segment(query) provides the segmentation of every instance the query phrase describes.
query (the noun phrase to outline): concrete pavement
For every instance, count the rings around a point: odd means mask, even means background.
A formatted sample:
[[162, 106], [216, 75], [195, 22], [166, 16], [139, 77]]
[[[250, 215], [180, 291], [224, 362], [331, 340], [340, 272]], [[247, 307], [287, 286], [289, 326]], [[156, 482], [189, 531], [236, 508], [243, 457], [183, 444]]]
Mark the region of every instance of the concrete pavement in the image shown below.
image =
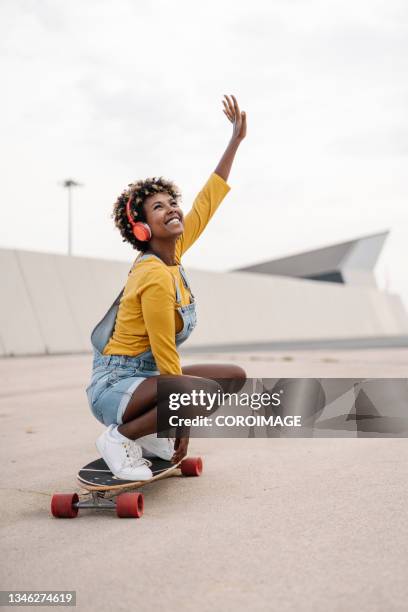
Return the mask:
[[[171, 479], [145, 487], [145, 514], [141, 520], [118, 520], [114, 513], [83, 511], [75, 520], [56, 520], [48, 513], [51, 493], [76, 491], [75, 475], [78, 468], [96, 456], [94, 442], [102, 427], [89, 412], [84, 391], [91, 368], [91, 355], [72, 355], [6, 359], [0, 360], [0, 429], [3, 469], [1, 487], [1, 562], [0, 584], [2, 590], [76, 590], [78, 610], [199, 611], [230, 610], [323, 611], [405, 611], [408, 593], [407, 558], [408, 539], [407, 504], [408, 448], [406, 439], [291, 439], [191, 440], [192, 453], [205, 457], [204, 476], [194, 479]], [[407, 377], [408, 349], [355, 351], [315, 351], [190, 355], [182, 363], [235, 362], [246, 368], [249, 376]]]

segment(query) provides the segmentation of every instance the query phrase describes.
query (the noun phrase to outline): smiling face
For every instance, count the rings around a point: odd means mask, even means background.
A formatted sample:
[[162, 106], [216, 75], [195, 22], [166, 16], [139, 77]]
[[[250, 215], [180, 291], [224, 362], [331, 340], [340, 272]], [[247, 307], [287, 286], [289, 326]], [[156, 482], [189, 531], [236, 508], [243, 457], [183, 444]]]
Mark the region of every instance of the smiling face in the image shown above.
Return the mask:
[[143, 205], [144, 210], [147, 222], [152, 232], [152, 236], [156, 238], [176, 238], [182, 234], [184, 229], [184, 218], [183, 213], [177, 201], [167, 192], [160, 192], [146, 198]]

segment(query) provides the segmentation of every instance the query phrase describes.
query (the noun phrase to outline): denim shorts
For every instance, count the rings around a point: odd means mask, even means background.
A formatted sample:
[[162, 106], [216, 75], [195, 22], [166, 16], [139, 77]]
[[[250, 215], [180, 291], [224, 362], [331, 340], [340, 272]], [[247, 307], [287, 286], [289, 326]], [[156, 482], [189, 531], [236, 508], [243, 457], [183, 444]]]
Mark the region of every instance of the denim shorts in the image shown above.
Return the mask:
[[99, 422], [107, 426], [114, 424], [122, 424], [122, 417], [134, 391], [146, 378], [159, 375], [155, 363], [138, 357], [102, 355], [94, 348], [94, 364], [90, 383], [86, 390], [89, 405], [93, 414]]

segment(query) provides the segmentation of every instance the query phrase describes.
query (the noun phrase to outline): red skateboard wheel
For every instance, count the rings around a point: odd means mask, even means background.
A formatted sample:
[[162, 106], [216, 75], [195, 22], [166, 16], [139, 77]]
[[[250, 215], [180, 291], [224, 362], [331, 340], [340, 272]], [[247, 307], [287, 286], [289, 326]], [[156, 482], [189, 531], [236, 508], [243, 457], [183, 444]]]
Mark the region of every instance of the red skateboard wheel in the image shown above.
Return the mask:
[[144, 505], [144, 499], [141, 493], [137, 493], [127, 492], [119, 495], [116, 500], [116, 508], [117, 516], [121, 518], [139, 518], [143, 515]]
[[54, 517], [59, 518], [75, 518], [78, 513], [78, 508], [73, 505], [78, 502], [79, 498], [77, 493], [65, 494], [57, 493], [52, 496], [51, 505], [51, 512]]
[[184, 476], [200, 476], [203, 469], [203, 465], [201, 457], [188, 457], [182, 461], [181, 466], [181, 471]]

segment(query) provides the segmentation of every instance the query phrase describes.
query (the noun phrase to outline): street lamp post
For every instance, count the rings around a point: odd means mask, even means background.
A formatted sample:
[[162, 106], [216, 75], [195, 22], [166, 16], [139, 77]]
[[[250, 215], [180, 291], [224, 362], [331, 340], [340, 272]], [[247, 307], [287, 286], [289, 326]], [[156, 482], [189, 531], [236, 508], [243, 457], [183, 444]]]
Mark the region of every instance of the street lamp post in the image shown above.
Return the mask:
[[67, 189], [68, 193], [68, 255], [71, 256], [72, 252], [72, 188], [82, 186], [82, 184], [72, 179], [67, 179], [62, 182], [62, 186]]

